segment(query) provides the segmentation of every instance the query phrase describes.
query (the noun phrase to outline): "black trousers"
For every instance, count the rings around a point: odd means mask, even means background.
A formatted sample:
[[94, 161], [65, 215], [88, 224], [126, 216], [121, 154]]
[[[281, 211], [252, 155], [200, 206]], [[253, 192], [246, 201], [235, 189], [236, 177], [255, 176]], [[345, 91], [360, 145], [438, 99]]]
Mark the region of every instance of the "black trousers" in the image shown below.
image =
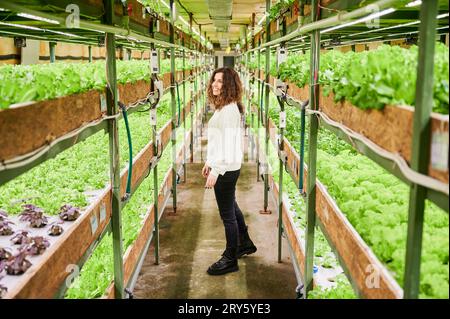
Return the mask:
[[236, 201], [235, 194], [236, 184], [240, 174], [240, 170], [228, 171], [223, 175], [219, 175], [214, 188], [215, 195], [219, 210], [220, 216], [224, 224], [226, 240], [226, 254], [234, 258], [237, 250], [239, 237], [239, 233], [244, 233], [246, 230], [246, 226], [243, 214]]

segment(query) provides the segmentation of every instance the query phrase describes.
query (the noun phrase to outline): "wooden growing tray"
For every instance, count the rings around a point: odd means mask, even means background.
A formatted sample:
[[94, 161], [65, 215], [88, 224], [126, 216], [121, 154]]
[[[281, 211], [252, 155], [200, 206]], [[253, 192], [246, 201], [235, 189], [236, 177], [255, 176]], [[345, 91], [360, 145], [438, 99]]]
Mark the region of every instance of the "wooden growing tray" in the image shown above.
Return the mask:
[[[0, 161], [11, 159], [31, 152], [81, 127], [87, 123], [100, 119], [105, 112], [101, 110], [101, 94], [105, 94], [105, 90], [100, 91], [92, 90], [87, 92], [38, 102], [28, 102], [0, 111], [0, 153]], [[134, 83], [118, 84], [119, 100], [127, 105], [146, 97], [150, 90], [150, 84], [143, 79]], [[162, 77], [165, 87], [170, 87], [170, 73], [166, 73]], [[176, 75], [181, 76], [184, 71], [178, 71]]]
[[[353, 105], [349, 101], [334, 102], [334, 93], [330, 93], [327, 97], [323, 95], [323, 89], [321, 86], [319, 100], [320, 110], [333, 120], [342, 124], [349, 128], [353, 131], [361, 134], [382, 148], [395, 154], [399, 154], [409, 163], [411, 162], [414, 108], [410, 106], [394, 105], [386, 105], [383, 110], [369, 109], [371, 110], [363, 110]], [[449, 116], [436, 113], [431, 113], [431, 130], [432, 134], [439, 133], [449, 134]], [[309, 99], [309, 85], [299, 88], [291, 82], [287, 81], [288, 87], [288, 96], [300, 101], [305, 101]], [[439, 170], [432, 167], [430, 162], [428, 173], [429, 176], [447, 184], [449, 183], [449, 173], [448, 166], [446, 170]], [[270, 76], [270, 84], [273, 85], [274, 81], [274, 77]], [[431, 139], [428, 145], [432, 146]]]

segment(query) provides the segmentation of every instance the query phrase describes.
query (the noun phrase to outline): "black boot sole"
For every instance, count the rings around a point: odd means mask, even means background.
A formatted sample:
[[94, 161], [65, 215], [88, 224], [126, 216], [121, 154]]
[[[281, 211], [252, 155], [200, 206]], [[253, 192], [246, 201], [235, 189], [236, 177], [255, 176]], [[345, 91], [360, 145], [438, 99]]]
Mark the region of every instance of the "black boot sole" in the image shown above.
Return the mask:
[[237, 257], [238, 259], [244, 256], [245, 255], [249, 255], [255, 253], [257, 250], [257, 248], [255, 247], [251, 248], [249, 248], [240, 252], [237, 253]]
[[208, 269], [207, 272], [210, 275], [214, 275], [212, 276], [218, 275], [222, 275], [227, 273], [234, 272], [238, 271], [239, 269], [238, 265], [235, 266], [219, 270], [214, 270]]

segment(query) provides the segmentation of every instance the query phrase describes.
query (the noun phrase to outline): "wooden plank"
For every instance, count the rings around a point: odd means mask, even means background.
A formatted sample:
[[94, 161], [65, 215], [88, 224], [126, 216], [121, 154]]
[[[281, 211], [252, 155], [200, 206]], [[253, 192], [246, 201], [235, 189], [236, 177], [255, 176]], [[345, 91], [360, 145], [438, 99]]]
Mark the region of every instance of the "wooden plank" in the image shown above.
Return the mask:
[[287, 83], [288, 87], [287, 94], [297, 100], [301, 101], [305, 101], [309, 99], [309, 87], [307, 84], [306, 86], [302, 88], [298, 88], [295, 84], [289, 81], [284, 81]]
[[118, 86], [119, 96], [119, 100], [126, 105], [134, 103], [138, 100], [145, 98], [151, 91], [150, 86], [150, 82], [145, 80], [140, 80], [134, 83], [119, 84]]
[[163, 83], [163, 87], [166, 88], [170, 87], [171, 85], [171, 73], [165, 73], [165, 75], [164, 73], [162, 77]]
[[[328, 115], [333, 120], [343, 124], [352, 130], [363, 135], [379, 146], [393, 153], [398, 153], [409, 163], [411, 158], [412, 134], [414, 108], [410, 106], [386, 105], [383, 110], [363, 110], [354, 106], [349, 101], [334, 102], [334, 94], [331, 93], [327, 98], [321, 94], [320, 106], [322, 111]], [[432, 134], [436, 132], [442, 132], [448, 134], [449, 130], [449, 116], [432, 113], [431, 118]], [[445, 183], [449, 183], [449, 174], [448, 167], [446, 171], [438, 171], [429, 166], [429, 175]], [[429, 141], [430, 148], [432, 143]]]
[[161, 138], [161, 142], [163, 146], [164, 149], [165, 147], [170, 141], [172, 130], [172, 123], [170, 119], [159, 132]]
[[59, 137], [64, 135], [80, 127], [85, 123], [99, 119], [102, 115], [100, 107], [100, 92], [96, 91], [89, 91], [89, 92], [63, 97], [45, 101], [26, 103], [22, 104], [18, 107], [14, 107], [0, 111], [0, 156], [0, 160], [5, 160], [13, 158], [20, 155], [26, 154], [47, 144]]

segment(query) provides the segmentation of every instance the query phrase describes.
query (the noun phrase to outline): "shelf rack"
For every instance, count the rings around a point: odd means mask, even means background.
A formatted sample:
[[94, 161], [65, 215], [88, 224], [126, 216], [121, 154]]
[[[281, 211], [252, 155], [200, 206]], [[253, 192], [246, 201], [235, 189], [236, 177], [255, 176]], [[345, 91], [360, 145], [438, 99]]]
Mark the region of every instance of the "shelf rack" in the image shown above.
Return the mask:
[[[165, 150], [170, 142], [174, 155], [176, 150], [176, 118], [180, 116], [180, 122], [184, 127], [185, 137], [181, 151], [174, 161], [181, 156], [184, 167], [187, 154], [193, 154], [193, 130], [186, 132], [185, 122], [189, 115], [193, 124], [198, 102], [204, 103], [203, 88], [209, 71], [205, 66], [188, 71], [175, 71], [175, 49], [179, 52], [185, 65], [186, 53], [193, 55], [196, 62], [211, 58], [205, 45], [195, 40], [192, 35], [192, 20], [189, 35], [173, 28], [173, 16], [169, 21], [159, 20], [159, 32], [150, 32], [157, 20], [149, 14], [144, 15], [143, 6], [135, 0], [127, 1], [125, 8], [111, 0], [75, 1], [6, 1], [0, 0], [2, 20], [0, 27], [0, 36], [17, 36], [50, 41], [51, 62], [54, 61], [54, 43], [59, 41], [93, 46], [106, 45], [107, 87], [102, 91], [92, 91], [47, 101], [26, 103], [0, 112], [0, 122], [3, 134], [10, 136], [12, 140], [3, 149], [1, 156], [3, 165], [0, 170], [0, 185], [12, 179], [103, 129], [109, 133], [111, 182], [70, 227], [43, 255], [39, 263], [35, 264], [9, 288], [5, 298], [44, 298], [63, 297], [67, 287], [65, 280], [70, 274], [65, 267], [75, 264], [81, 268], [106, 233], [112, 232], [114, 260], [114, 282], [108, 293], [115, 298], [126, 298], [125, 288], [132, 284], [132, 275], [138, 272], [144, 256], [144, 251], [152, 239], [158, 240], [158, 219], [153, 217], [162, 213], [170, 195], [174, 197], [174, 209], [176, 209], [176, 188], [178, 169], [175, 162], [166, 174], [162, 189], [154, 186], [154, 204], [146, 216], [145, 225], [132, 248], [123, 254], [121, 227], [121, 211], [128, 201], [123, 201], [129, 168], [120, 171], [118, 148], [118, 122], [123, 115], [118, 110], [119, 100], [126, 105], [145, 98], [154, 88], [152, 82], [140, 81], [134, 84], [116, 85], [116, 47], [145, 50], [155, 49], [155, 45], [161, 48], [170, 49], [171, 73], [162, 76], [166, 93], [171, 92], [172, 117], [158, 133], [161, 143], [159, 151]], [[131, 180], [131, 196], [151, 170], [157, 177], [158, 159], [156, 155], [157, 145], [151, 140], [133, 160], [133, 172]], [[183, 101], [187, 101], [185, 83], [192, 80], [197, 92], [183, 108], [180, 114], [176, 111], [175, 84], [179, 81], [183, 86]], [[39, 129], [30, 136], [14, 136], [22, 127], [39, 123]], [[69, 5], [79, 8], [79, 24], [73, 27], [67, 20], [73, 12], [66, 11]], [[7, 160], [19, 157], [25, 160], [14, 161], [14, 165], [4, 165]], [[70, 125], [63, 129], [56, 124], [63, 123], [70, 118]], [[28, 14], [28, 18], [20, 18], [16, 13]], [[136, 112], [137, 108], [129, 109], [129, 113]], [[190, 152], [186, 150], [186, 143], [190, 145]], [[58, 143], [51, 143], [56, 138]]]
[[[281, 176], [277, 186], [264, 170], [265, 194], [272, 190], [278, 198], [279, 223], [287, 234], [302, 275], [306, 297], [313, 286], [314, 227], [318, 223], [337, 256], [347, 276], [358, 294], [366, 298], [417, 298], [419, 293], [420, 268], [424, 205], [425, 199], [429, 198], [448, 213], [448, 171], [443, 173], [437, 173], [430, 169], [430, 138], [434, 127], [448, 132], [448, 116], [431, 115], [434, 42], [439, 30], [448, 30], [448, 19], [438, 19], [442, 15], [448, 18], [448, 2], [433, 0], [424, 2], [418, 7], [406, 7], [412, 1], [393, 1], [387, 0], [375, 1], [366, 6], [359, 7], [360, 1], [328, 1], [320, 6], [318, 1], [313, 0], [307, 5], [305, 0], [296, 2], [297, 10], [290, 10], [290, 17], [281, 17], [279, 22], [271, 22], [267, 16], [265, 29], [254, 36], [241, 57], [249, 61], [251, 54], [257, 54], [257, 76], [245, 69], [242, 76], [250, 81], [253, 76], [263, 83], [262, 90], [258, 84], [258, 106], [251, 108], [252, 112], [258, 112], [258, 128], [261, 122], [265, 128], [265, 145], [271, 140], [278, 152]], [[334, 111], [340, 106], [335, 104], [332, 97], [324, 98], [317, 83], [320, 49], [341, 45], [341, 38], [352, 38], [351, 44], [368, 42], [367, 34], [372, 34], [379, 42], [393, 37], [404, 37], [405, 31], [409, 34], [418, 34], [420, 38], [418, 76], [415, 108], [401, 107], [393, 111], [393, 107], [388, 107], [381, 116], [389, 112], [407, 117], [405, 124], [411, 135], [408, 139], [404, 138], [401, 142], [408, 147], [407, 158], [411, 169], [422, 175], [430, 175], [433, 182], [446, 186], [438, 190], [425, 187], [412, 181], [402, 173], [396, 163], [381, 156], [371, 149], [372, 144], [380, 144], [365, 130], [359, 129], [339, 112]], [[317, 135], [319, 123], [342, 139], [350, 143], [361, 153], [372, 159], [384, 168], [410, 185], [410, 199], [404, 282], [404, 291], [399, 287], [363, 241], [316, 178]], [[283, 127], [277, 128], [280, 143], [269, 129], [275, 127], [268, 117], [268, 112], [263, 112], [259, 106], [269, 107], [269, 90], [274, 87], [270, 74], [270, 51], [279, 47], [295, 50], [309, 49], [311, 58], [309, 87], [297, 88], [290, 84], [286, 93], [300, 107], [304, 101], [309, 100], [309, 165], [303, 163], [303, 154], [297, 154], [283, 136]], [[303, 251], [293, 233], [292, 222], [286, 217], [286, 212], [278, 192], [282, 192], [282, 174], [285, 166], [294, 181], [298, 183], [301, 194], [307, 193], [307, 218], [306, 243]], [[370, 263], [381, 267], [381, 290], [367, 288], [365, 281], [367, 274], [363, 272]], [[380, 29], [370, 30], [356, 22], [367, 21], [375, 7], [379, 13]], [[372, 118], [381, 115], [371, 111], [360, 115], [357, 119]], [[339, 122], [344, 129], [330, 125], [325, 116]], [[355, 141], [348, 132], [358, 131], [363, 139]], [[261, 70], [261, 54], [264, 50], [266, 57], [265, 71]], [[306, 109], [302, 106], [302, 128]], [[380, 147], [391, 152], [393, 150], [381, 143]], [[274, 27], [272, 23], [283, 24], [283, 28]], [[270, 1], [266, 2], [266, 11], [270, 10]], [[395, 138], [392, 130], [388, 138]], [[286, 31], [286, 21], [291, 24]], [[283, 102], [279, 103], [283, 114]], [[393, 31], [394, 26], [398, 27], [398, 32]], [[264, 104], [261, 93], [265, 93]], [[297, 21], [293, 15], [298, 14]], [[349, 113], [354, 114], [353, 108]]]

